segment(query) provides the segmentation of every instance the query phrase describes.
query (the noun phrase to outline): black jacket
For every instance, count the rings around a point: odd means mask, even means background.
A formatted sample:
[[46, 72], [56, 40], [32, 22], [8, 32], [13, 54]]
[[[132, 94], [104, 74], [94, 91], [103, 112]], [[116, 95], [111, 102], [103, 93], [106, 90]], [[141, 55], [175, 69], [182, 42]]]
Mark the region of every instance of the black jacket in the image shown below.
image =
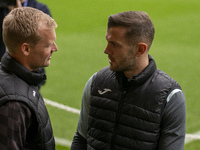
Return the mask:
[[[153, 150], [157, 148], [159, 138], [161, 129], [162, 118], [162, 114], [166, 103], [166, 99], [168, 95], [171, 91], [180, 87], [176, 81], [163, 72], [157, 69], [154, 61], [150, 59], [149, 67], [144, 70], [142, 74], [131, 79], [126, 83], [127, 79], [123, 81], [123, 75], [119, 73], [112, 72], [109, 68], [105, 68], [99, 72], [97, 74], [93, 82], [91, 95], [92, 95], [90, 104], [91, 104], [88, 123], [89, 124], [88, 131], [88, 145], [92, 147], [91, 149], [125, 149], [123, 148], [130, 149]], [[98, 90], [104, 90], [104, 88], [112, 90], [104, 94], [99, 93]]]
[[[155, 62], [150, 55], [149, 60], [150, 60], [149, 64], [139, 75], [135, 76], [131, 79], [127, 79], [122, 73], [117, 73], [112, 71], [107, 67], [101, 70], [93, 76], [91, 87], [91, 98], [89, 102], [84, 98], [82, 106], [83, 110], [89, 109], [89, 113], [84, 115], [82, 111], [79, 120], [79, 124], [77, 130], [78, 132], [75, 134], [71, 149], [74, 150], [85, 150], [87, 145], [87, 150], [168, 150], [183, 150], [184, 145], [185, 127], [185, 100], [184, 95], [178, 83], [165, 73], [157, 69]], [[88, 120], [88, 126], [87, 135], [85, 135], [85, 127], [84, 122]], [[90, 103], [90, 107], [88, 109], [85, 104], [87, 104]], [[176, 91], [180, 91], [175, 94], [172, 94]], [[88, 141], [84, 143], [84, 139]]]
[[[27, 133], [27, 137], [24, 149], [45, 150], [54, 150], [55, 148], [55, 143], [52, 129], [49, 116], [43, 99], [37, 87], [42, 81], [46, 79], [46, 75], [42, 73], [40, 73], [40, 69], [35, 72], [32, 72], [28, 70], [9, 56], [7, 52], [6, 52], [2, 59], [2, 63], [0, 66], [0, 105], [4, 104], [4, 103], [12, 101], [16, 101], [27, 105], [34, 114], [36, 117], [37, 127], [37, 131], [34, 137], [33, 135]], [[31, 133], [31, 131], [28, 132]]]

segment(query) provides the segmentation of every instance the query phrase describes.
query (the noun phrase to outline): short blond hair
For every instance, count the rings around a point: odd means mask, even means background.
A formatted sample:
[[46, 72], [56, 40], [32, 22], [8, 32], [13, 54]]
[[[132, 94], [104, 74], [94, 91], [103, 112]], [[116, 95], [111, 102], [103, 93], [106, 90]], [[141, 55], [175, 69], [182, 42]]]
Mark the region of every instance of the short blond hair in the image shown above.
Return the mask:
[[38, 31], [40, 28], [41, 24], [47, 28], [55, 28], [57, 27], [57, 23], [48, 15], [37, 9], [29, 7], [18, 7], [20, 8], [16, 8], [13, 10], [4, 18], [3, 23], [3, 40], [5, 44], [9, 51], [13, 53], [16, 51], [17, 47], [21, 45], [23, 43], [28, 43], [31, 45], [37, 44], [37, 43], [41, 38], [41, 37]]

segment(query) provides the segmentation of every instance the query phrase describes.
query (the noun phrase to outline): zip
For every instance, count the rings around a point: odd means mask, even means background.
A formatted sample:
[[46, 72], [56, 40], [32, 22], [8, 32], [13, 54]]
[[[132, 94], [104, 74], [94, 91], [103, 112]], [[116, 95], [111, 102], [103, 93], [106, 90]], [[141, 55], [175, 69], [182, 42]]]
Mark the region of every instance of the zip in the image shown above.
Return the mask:
[[121, 114], [121, 110], [124, 102], [124, 99], [126, 92], [125, 90], [122, 94], [122, 98], [120, 100], [117, 112], [116, 111], [117, 114], [115, 122], [115, 124], [113, 132], [111, 141], [110, 146], [110, 150], [114, 150], [114, 145], [117, 131], [119, 120]]

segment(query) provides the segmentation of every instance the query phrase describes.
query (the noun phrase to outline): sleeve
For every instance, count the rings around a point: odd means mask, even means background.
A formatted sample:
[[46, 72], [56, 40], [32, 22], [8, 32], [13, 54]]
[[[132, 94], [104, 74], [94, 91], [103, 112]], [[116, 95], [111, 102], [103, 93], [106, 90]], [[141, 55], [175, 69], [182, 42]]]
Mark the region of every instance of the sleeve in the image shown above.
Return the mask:
[[47, 5], [43, 4], [44, 3], [37, 2], [37, 4], [35, 8], [36, 8], [42, 11], [52, 17], [51, 13]]
[[24, 146], [26, 137], [26, 132], [31, 123], [31, 112], [30, 110], [26, 105], [19, 102], [8, 102], [0, 106], [0, 149], [7, 149], [22, 150]]
[[73, 139], [72, 145], [70, 149], [71, 150], [87, 150], [87, 140], [83, 137], [77, 132], [76, 132]]
[[6, 50], [5, 43], [4, 45], [2, 34], [2, 26], [3, 20], [6, 14], [7, 14], [7, 10], [4, 8], [0, 8], [0, 61], [1, 63], [1, 59], [4, 54]]
[[91, 95], [91, 86], [93, 78], [95, 74], [87, 81], [87, 82], [85, 86], [82, 98], [82, 102], [80, 114], [77, 129], [77, 131], [73, 139], [72, 143], [71, 150], [86, 150], [87, 148], [87, 125], [88, 121], [89, 107], [89, 103]]
[[167, 102], [167, 104], [165, 108], [162, 120], [161, 130], [161, 134], [159, 142], [159, 146], [158, 150], [184, 150], [184, 146], [186, 127], [186, 111], [185, 98], [184, 94], [181, 90], [175, 89], [176, 90], [172, 91], [168, 97]]

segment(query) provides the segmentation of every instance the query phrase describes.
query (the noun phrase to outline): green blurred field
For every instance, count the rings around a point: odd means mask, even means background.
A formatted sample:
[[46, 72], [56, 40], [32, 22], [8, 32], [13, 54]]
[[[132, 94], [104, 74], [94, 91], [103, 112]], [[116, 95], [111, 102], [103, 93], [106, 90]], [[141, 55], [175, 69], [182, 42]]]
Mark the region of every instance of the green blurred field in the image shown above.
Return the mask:
[[[56, 41], [59, 51], [53, 54], [50, 67], [46, 69], [48, 78], [45, 86], [42, 87], [41, 92], [44, 97], [71, 107], [80, 109], [81, 105], [81, 99], [84, 86], [89, 77], [103, 67], [108, 65], [108, 61], [107, 57], [103, 52], [106, 45], [105, 37], [107, 20], [109, 15], [124, 11], [133, 10], [139, 10], [146, 11], [150, 16], [155, 26], [156, 32], [154, 41], [150, 53], [156, 60], [158, 68], [166, 72], [180, 83], [186, 96], [187, 112], [187, 133], [194, 133], [200, 130], [200, 104], [199, 99], [200, 67], [199, 63], [200, 53], [200, 44], [199, 40], [200, 34], [199, 30], [200, 28], [199, 22], [200, 16], [200, 0], [167, 0], [163, 1], [159, 0], [142, 0], [138, 1], [134, 0], [52, 0], [38, 0], [48, 5], [54, 18], [58, 24]], [[66, 139], [71, 141], [76, 130], [76, 126], [78, 121], [78, 115], [69, 113], [47, 105], [53, 126], [55, 136], [61, 138]], [[196, 150], [200, 149], [200, 141], [195, 141], [185, 146], [185, 150]], [[67, 149], [58, 145], [57, 150]]]

